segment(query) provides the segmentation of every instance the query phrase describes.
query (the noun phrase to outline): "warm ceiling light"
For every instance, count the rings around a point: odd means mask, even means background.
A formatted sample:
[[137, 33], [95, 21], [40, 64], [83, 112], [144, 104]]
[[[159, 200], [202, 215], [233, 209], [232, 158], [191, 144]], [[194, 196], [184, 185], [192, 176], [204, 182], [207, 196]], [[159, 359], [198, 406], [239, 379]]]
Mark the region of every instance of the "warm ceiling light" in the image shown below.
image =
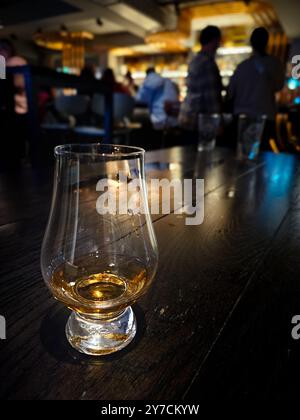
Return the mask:
[[[62, 51], [62, 59], [63, 67], [75, 70], [78, 74], [84, 66], [85, 60], [85, 42], [90, 41], [95, 37], [92, 33], [84, 31], [80, 32], [70, 32], [61, 30], [60, 32], [46, 32], [36, 33], [33, 38], [35, 42], [38, 46], [50, 49]], [[66, 29], [65, 27], [60, 29]]]
[[248, 46], [235, 46], [233, 47], [229, 47], [219, 48], [217, 52], [220, 56], [232, 55], [239, 54], [248, 54], [252, 53], [252, 47]]
[[181, 32], [176, 30], [172, 31], [164, 31], [158, 32], [148, 35], [145, 39], [146, 44], [151, 45], [158, 50], [174, 52], [183, 52], [187, 50], [185, 43], [187, 37], [186, 33]]

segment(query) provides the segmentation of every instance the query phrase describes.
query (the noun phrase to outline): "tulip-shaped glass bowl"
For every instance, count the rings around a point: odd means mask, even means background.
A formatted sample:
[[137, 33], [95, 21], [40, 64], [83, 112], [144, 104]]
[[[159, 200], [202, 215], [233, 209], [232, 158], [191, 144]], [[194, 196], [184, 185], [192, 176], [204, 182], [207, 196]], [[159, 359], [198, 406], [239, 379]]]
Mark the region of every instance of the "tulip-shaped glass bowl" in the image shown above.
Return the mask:
[[52, 204], [48, 223], [42, 247], [41, 260], [41, 267], [44, 280], [56, 299], [72, 310], [66, 326], [66, 335], [71, 345], [82, 353], [93, 355], [102, 355], [112, 353], [123, 348], [134, 338], [136, 331], [136, 318], [131, 307], [148, 289], [154, 277], [157, 268], [158, 256], [157, 244], [149, 211], [144, 169], [144, 149], [125, 146], [94, 144], [76, 144], [55, 147], [55, 171]]

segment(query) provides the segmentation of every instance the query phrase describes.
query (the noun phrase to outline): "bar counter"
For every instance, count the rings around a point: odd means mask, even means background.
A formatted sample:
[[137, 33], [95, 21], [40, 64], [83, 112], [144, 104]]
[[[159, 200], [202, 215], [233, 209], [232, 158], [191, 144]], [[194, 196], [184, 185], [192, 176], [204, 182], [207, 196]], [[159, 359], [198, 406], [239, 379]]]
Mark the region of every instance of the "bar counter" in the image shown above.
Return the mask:
[[300, 172], [297, 157], [289, 155], [262, 154], [256, 163], [243, 163], [236, 160], [233, 152], [218, 148], [212, 153], [197, 154], [194, 149], [178, 147], [146, 153], [146, 176], [164, 178], [200, 178], [205, 180], [205, 222], [198, 226], [186, 226], [184, 216], [176, 214], [154, 216], [154, 225], [159, 247], [159, 268], [151, 289], [134, 308], [138, 323], [138, 335], [127, 348], [113, 355], [98, 358], [85, 356], [72, 349], [66, 340], [64, 330], [69, 312], [51, 296], [42, 279], [39, 260], [42, 240], [51, 203], [52, 183], [52, 169], [36, 170], [29, 169], [0, 176], [1, 283], [0, 312], [7, 320], [7, 340], [0, 340], [0, 365], [1, 374], [0, 395], [4, 399], [163, 400], [182, 399], [186, 400], [276, 398], [280, 399], [297, 397], [297, 381], [300, 372], [298, 358], [300, 344], [291, 338], [292, 318], [300, 312]]

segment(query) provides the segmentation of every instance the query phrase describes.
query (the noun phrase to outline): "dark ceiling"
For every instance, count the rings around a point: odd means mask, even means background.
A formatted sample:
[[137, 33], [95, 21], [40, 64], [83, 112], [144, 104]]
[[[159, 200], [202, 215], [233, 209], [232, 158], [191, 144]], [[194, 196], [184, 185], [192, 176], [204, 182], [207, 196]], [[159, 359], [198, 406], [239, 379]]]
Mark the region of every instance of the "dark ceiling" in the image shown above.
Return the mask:
[[5, 26], [19, 24], [50, 17], [58, 16], [79, 11], [79, 9], [61, 0], [8, 0], [0, 1], [0, 23]]
[[[0, 0], [0, 22], [1, 36], [8, 36], [11, 32], [24, 38], [32, 38], [32, 31], [45, 24], [52, 27], [59, 27], [64, 22], [67, 26], [81, 21], [89, 24], [88, 20], [97, 17], [101, 17], [105, 24], [101, 33], [118, 32], [127, 31], [142, 39], [146, 36], [147, 30], [139, 20], [130, 19], [124, 6], [131, 6], [142, 14], [149, 17], [163, 27], [172, 27], [176, 19], [175, 12], [179, 14], [181, 8], [189, 4], [214, 3], [218, 0], [107, 0]], [[300, 37], [299, 21], [300, 15], [300, 0], [268, 0], [275, 10], [289, 38]], [[230, 2], [230, 0], [219, 0], [224, 1]], [[49, 21], [44, 22], [45, 18]], [[162, 6], [170, 6], [169, 8]]]

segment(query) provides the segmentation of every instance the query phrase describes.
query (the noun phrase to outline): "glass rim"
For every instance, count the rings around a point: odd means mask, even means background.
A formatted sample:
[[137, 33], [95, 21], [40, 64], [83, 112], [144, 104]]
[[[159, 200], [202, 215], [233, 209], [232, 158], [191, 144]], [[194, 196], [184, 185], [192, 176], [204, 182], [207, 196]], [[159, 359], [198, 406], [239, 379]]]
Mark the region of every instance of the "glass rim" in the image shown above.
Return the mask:
[[[70, 143], [63, 145], [59, 145], [54, 148], [54, 152], [55, 156], [65, 156], [63, 155], [72, 156], [95, 156], [113, 158], [118, 158], [139, 156], [143, 156], [145, 153], [145, 149], [137, 146], [131, 146], [115, 144], [89, 143]], [[101, 148], [110, 150], [110, 152], [106, 151], [101, 152]], [[76, 148], [81, 149], [76, 152]]]
[[218, 118], [222, 116], [222, 113], [199, 113], [198, 116], [199, 118], [205, 116], [203, 117]]
[[242, 120], [246, 119], [259, 120], [263, 121], [267, 120], [267, 115], [265, 114], [258, 115], [254, 115], [243, 113], [242, 113], [238, 115], [239, 119]]

